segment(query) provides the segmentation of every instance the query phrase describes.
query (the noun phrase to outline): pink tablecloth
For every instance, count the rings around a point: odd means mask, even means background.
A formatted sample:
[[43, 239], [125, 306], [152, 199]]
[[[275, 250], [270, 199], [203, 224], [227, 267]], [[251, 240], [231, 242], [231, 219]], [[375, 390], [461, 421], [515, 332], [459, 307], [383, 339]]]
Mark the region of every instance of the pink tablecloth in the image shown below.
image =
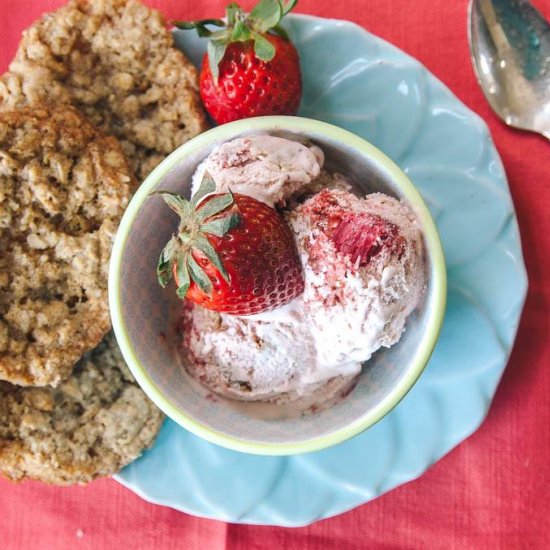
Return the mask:
[[[298, 11], [354, 21], [418, 58], [462, 100], [488, 122], [505, 165], [518, 214], [531, 286], [516, 345], [489, 415], [481, 429], [419, 479], [342, 516], [299, 529], [242, 526], [195, 518], [169, 509], [148, 504], [110, 479], [97, 481], [86, 487], [62, 489], [29, 482], [17, 486], [0, 480], [0, 549], [108, 549], [112, 548], [209, 550], [230, 549], [390, 549], [550, 549], [550, 337], [549, 333], [550, 273], [550, 144], [541, 138], [508, 129], [493, 116], [476, 84], [469, 60], [466, 32], [467, 0], [300, 0]], [[15, 50], [21, 30], [44, 11], [60, 5], [62, 0], [0, 0], [0, 70], [6, 68]], [[184, 19], [221, 15], [223, 2], [219, 0], [149, 0], [149, 4], [162, 9], [168, 17]], [[550, 0], [539, 0], [534, 3], [550, 17]]]

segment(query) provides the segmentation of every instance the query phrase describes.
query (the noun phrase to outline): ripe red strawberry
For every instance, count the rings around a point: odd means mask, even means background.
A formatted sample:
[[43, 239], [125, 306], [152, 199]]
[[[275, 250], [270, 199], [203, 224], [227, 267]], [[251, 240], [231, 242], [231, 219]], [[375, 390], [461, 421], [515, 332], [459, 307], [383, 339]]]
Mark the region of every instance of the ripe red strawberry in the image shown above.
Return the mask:
[[262, 312], [284, 305], [303, 292], [304, 286], [301, 264], [291, 231], [282, 216], [275, 210], [264, 203], [246, 195], [236, 194], [211, 194], [215, 189], [214, 181], [206, 177], [197, 193], [188, 201], [179, 195], [162, 191], [158, 192], [180, 217], [178, 233], [172, 237], [160, 255], [157, 271], [159, 282], [164, 287], [173, 276], [176, 282], [178, 295], [206, 308], [235, 315], [248, 315]]
[[367, 214], [346, 213], [330, 237], [339, 252], [350, 257], [352, 263], [362, 266], [367, 265], [371, 259], [385, 249], [399, 255], [402, 254], [405, 244], [404, 238], [400, 234], [399, 229], [395, 224], [376, 215]]
[[[192, 22], [174, 22], [181, 29], [197, 29], [199, 36], [209, 36], [208, 51], [203, 60], [200, 76], [200, 95], [206, 109], [216, 123], [221, 124], [239, 119], [256, 116], [280, 114], [295, 115], [298, 109], [302, 93], [300, 67], [298, 53], [285, 32], [279, 25], [280, 21], [295, 5], [298, 0], [291, 0], [284, 4], [279, 0], [261, 0], [248, 15], [237, 4], [231, 3], [227, 8], [227, 23], [222, 20], [207, 20]], [[219, 30], [212, 31], [207, 26], [217, 26]]]

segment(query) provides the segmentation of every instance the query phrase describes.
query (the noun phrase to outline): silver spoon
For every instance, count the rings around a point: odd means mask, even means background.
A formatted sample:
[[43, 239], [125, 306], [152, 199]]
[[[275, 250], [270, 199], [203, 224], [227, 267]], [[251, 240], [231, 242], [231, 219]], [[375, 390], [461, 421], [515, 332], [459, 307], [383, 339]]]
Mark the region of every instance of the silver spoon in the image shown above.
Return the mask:
[[540, 12], [532, 6], [528, 0], [470, 0], [468, 16], [469, 22], [468, 33], [471, 59], [480, 85], [491, 107], [505, 123], [516, 128], [538, 132], [550, 139], [550, 26]]

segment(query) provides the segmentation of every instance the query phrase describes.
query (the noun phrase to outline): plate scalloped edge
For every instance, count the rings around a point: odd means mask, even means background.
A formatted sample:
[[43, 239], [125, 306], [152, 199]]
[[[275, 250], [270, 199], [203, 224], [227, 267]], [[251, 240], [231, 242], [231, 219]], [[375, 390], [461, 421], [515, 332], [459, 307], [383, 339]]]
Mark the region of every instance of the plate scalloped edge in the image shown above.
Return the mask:
[[[300, 52], [304, 76], [304, 99], [301, 115], [337, 124], [364, 137], [394, 159], [416, 184], [433, 214], [440, 231], [448, 262], [449, 288], [447, 313], [438, 345], [423, 376], [403, 401], [377, 425], [348, 441], [320, 452], [288, 457], [261, 457], [234, 452], [206, 442], [167, 420], [154, 447], [114, 478], [144, 499], [202, 517], [240, 523], [300, 526], [345, 512], [421, 475], [424, 471], [477, 429], [486, 415], [509, 356], [528, 288], [516, 218], [503, 167], [484, 122], [466, 107], [418, 61], [353, 23], [292, 14], [285, 24]], [[175, 31], [176, 44], [198, 63], [205, 45], [190, 33]], [[322, 56], [331, 40], [331, 57]]]

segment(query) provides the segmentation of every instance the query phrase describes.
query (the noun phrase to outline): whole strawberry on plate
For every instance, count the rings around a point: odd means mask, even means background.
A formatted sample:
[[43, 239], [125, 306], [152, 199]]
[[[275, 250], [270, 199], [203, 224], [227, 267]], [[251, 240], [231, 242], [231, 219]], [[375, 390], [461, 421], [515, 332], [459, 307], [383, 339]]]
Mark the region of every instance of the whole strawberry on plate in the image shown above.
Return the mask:
[[234, 1], [226, 9], [226, 21], [219, 19], [209, 19], [191, 22], [173, 22], [180, 29], [196, 29], [200, 37], [209, 37], [207, 53], [204, 57], [200, 74], [200, 96], [207, 111], [217, 124], [221, 124], [243, 118], [266, 115], [295, 115], [299, 107], [302, 91], [299, 57], [296, 49], [280, 24], [281, 20], [296, 4], [298, 0], [291, 0], [285, 3], [278, 0], [262, 0], [247, 14]]
[[215, 195], [215, 182], [206, 175], [200, 187], [190, 201], [177, 194], [164, 191], [156, 191], [180, 217], [178, 231], [170, 240], [161, 253], [157, 268], [158, 281], [164, 288], [173, 276], [176, 283], [178, 296], [189, 300], [208, 309], [238, 315], [248, 315], [270, 310], [285, 304], [304, 292], [304, 284], [301, 264], [291, 231], [281, 214], [266, 204], [246, 195], [228, 193]]

